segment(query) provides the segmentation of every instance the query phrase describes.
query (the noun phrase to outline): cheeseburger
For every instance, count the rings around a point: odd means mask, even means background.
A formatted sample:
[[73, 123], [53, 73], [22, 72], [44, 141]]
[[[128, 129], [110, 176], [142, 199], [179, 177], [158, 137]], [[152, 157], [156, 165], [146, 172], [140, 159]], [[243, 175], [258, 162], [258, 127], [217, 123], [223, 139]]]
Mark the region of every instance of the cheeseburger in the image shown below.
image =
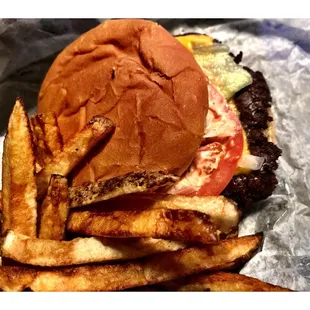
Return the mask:
[[84, 126], [94, 116], [103, 115], [111, 119], [116, 125], [113, 135], [84, 161], [74, 172], [71, 179], [73, 185], [80, 185], [99, 180], [105, 180], [134, 171], [157, 170], [175, 174], [181, 178], [167, 192], [171, 194], [194, 195], [224, 195], [234, 200], [242, 207], [246, 207], [254, 201], [264, 199], [271, 195], [277, 183], [274, 172], [277, 168], [277, 160], [281, 152], [275, 144], [272, 119], [270, 111], [271, 97], [268, 86], [262, 74], [240, 65], [242, 54], [235, 56], [231, 54], [227, 46], [206, 35], [192, 34], [175, 37], [156, 23], [144, 20], [125, 19], [107, 21], [81, 36], [60, 53], [50, 68], [43, 82], [38, 99], [38, 113], [53, 111], [56, 115], [64, 143]]

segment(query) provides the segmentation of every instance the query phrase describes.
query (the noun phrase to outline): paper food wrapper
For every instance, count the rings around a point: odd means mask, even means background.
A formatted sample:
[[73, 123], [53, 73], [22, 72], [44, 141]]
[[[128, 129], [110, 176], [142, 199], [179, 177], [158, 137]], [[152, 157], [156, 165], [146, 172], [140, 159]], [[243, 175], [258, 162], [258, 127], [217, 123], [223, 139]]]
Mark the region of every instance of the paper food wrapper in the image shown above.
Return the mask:
[[[301, 19], [293, 20], [156, 20], [175, 35], [190, 32], [206, 33], [228, 45], [233, 53], [243, 52], [242, 64], [263, 73], [270, 88], [273, 100], [273, 111], [276, 124], [276, 135], [279, 146], [283, 152], [277, 173], [279, 184], [272, 197], [253, 206], [252, 211], [240, 224], [240, 235], [246, 235], [264, 231], [264, 240], [262, 250], [244, 266], [240, 273], [277, 285], [300, 291], [310, 291], [310, 146], [310, 20]], [[35, 111], [37, 97], [40, 86], [49, 67], [56, 56], [64, 47], [75, 39], [82, 33], [99, 24], [103, 20], [0, 20], [0, 136], [0, 152], [2, 152], [2, 143], [7, 124], [16, 96], [22, 97], [30, 114]]]

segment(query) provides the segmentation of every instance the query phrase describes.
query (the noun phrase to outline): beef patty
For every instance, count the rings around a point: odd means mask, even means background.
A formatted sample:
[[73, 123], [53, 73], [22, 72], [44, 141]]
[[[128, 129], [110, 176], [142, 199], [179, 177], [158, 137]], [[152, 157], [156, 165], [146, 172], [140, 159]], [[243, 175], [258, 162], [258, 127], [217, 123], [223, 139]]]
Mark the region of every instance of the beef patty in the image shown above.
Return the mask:
[[[268, 127], [268, 123], [272, 121], [269, 111], [272, 103], [272, 99], [269, 88], [263, 75], [261, 72], [255, 72], [248, 68], [244, 67], [251, 75], [253, 79], [253, 83], [236, 94], [234, 100], [240, 115], [240, 120], [246, 133], [250, 151], [252, 155], [264, 157], [265, 161], [261, 169], [257, 171], [253, 171], [248, 174], [243, 174], [235, 175], [221, 194], [237, 202], [240, 208], [244, 210], [249, 208], [253, 202], [268, 198], [274, 190], [278, 182], [275, 175], [275, 171], [278, 167], [277, 161], [282, 151], [273, 143], [268, 141], [267, 137], [263, 133]], [[236, 62], [240, 62], [240, 59], [235, 58]]]

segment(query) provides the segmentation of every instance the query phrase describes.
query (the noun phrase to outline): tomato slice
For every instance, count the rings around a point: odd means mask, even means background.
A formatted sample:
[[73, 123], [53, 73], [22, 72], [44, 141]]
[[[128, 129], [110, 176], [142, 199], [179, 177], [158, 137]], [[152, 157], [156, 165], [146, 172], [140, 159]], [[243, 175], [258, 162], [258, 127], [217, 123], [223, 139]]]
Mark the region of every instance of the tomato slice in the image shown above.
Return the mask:
[[207, 118], [207, 125], [202, 145], [199, 149], [188, 171], [169, 191], [170, 194], [176, 194], [192, 196], [208, 196], [219, 195], [229, 183], [237, 169], [238, 161], [242, 155], [243, 147], [243, 136], [241, 123], [236, 115], [230, 108], [223, 96], [209, 83], [209, 108]]

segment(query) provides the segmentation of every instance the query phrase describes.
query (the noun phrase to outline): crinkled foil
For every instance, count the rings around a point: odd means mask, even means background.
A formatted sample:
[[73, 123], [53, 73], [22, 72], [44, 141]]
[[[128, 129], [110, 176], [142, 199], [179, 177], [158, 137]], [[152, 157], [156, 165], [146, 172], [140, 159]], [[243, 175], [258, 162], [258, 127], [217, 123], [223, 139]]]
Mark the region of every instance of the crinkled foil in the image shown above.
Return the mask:
[[[300, 291], [310, 291], [310, 156], [310, 20], [301, 19], [295, 20], [156, 20], [174, 34], [193, 32], [207, 33], [229, 45], [233, 53], [243, 52], [243, 64], [263, 73], [271, 90], [273, 101], [273, 111], [276, 124], [276, 135], [278, 143], [283, 152], [277, 173], [279, 184], [272, 197], [253, 206], [251, 213], [247, 215], [240, 225], [240, 236], [264, 231], [264, 241], [261, 251], [244, 266], [241, 273], [272, 283]], [[55, 57], [66, 45], [87, 30], [99, 24], [100, 20], [1, 20], [0, 25], [0, 132], [4, 133], [9, 115], [17, 95], [22, 96], [30, 113], [34, 111], [38, 92], [45, 73]]]

